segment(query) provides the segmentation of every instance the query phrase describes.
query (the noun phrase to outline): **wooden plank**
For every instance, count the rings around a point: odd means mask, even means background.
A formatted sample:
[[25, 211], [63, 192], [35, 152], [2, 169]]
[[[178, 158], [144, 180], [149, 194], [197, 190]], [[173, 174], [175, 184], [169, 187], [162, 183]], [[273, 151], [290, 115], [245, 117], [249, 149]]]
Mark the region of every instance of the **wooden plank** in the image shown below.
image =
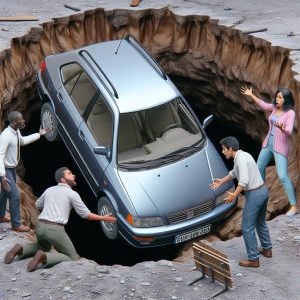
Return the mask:
[[229, 262], [227, 261], [221, 260], [217, 257], [213, 256], [212, 254], [201, 251], [197, 249], [194, 249], [194, 256], [199, 256], [201, 258], [206, 260], [211, 263], [215, 265], [222, 266], [220, 265], [226, 266], [226, 269], [229, 269]]
[[229, 265], [222, 265], [223, 263], [220, 264], [220, 265], [212, 263], [208, 261], [203, 257], [199, 256], [195, 256], [194, 258], [196, 262], [197, 261], [204, 263], [209, 267], [213, 269], [216, 269], [218, 272], [223, 273], [227, 276], [231, 277]]
[[[225, 277], [227, 280], [227, 285], [232, 288], [233, 286], [232, 278], [227, 276], [223, 274], [221, 274], [216, 270], [214, 268], [214, 279], [222, 283], [225, 283]], [[204, 266], [204, 273], [210, 277], [212, 277], [211, 270], [208, 266], [199, 262], [199, 264]], [[200, 268], [196, 268], [201, 271], [203, 270]]]
[[33, 16], [11, 16], [9, 17], [0, 17], [0, 21], [11, 22], [28, 21], [35, 21], [40, 20], [37, 17]]
[[210, 257], [213, 257], [218, 260], [222, 261], [222, 262], [227, 264], [229, 263], [228, 259], [224, 259], [219, 257], [220, 256], [216, 256], [214, 253], [210, 252], [206, 252], [208, 251], [202, 249], [199, 247], [197, 248], [193, 248], [194, 252], [194, 254], [198, 252], [196, 251], [203, 253], [207, 255], [210, 255]]
[[219, 256], [225, 259], [227, 259], [227, 256], [223, 253], [215, 249], [204, 243], [200, 241], [198, 242], [200, 243], [193, 243], [193, 245], [199, 246], [206, 249], [207, 250], [214, 253]]

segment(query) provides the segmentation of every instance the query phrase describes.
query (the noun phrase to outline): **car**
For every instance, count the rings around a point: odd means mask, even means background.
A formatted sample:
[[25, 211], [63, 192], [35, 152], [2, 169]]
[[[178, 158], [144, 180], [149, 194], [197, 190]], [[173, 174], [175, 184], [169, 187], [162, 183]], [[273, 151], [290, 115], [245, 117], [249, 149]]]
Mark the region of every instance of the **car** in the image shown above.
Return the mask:
[[206, 117], [202, 126], [186, 100], [154, 58], [131, 34], [120, 40], [105, 41], [70, 51], [47, 56], [43, 62], [37, 76], [37, 86], [41, 100], [41, 123], [44, 128], [51, 128], [46, 137], [51, 143], [61, 139], [71, 154], [97, 200], [98, 213], [102, 215], [109, 213], [117, 217], [117, 223], [100, 222], [103, 231], [110, 240], [122, 237], [135, 247], [153, 247], [183, 242], [210, 232], [212, 224], [225, 218], [236, 208], [237, 199], [228, 205], [224, 203], [226, 192], [234, 190], [234, 182], [230, 182], [215, 190], [208, 188], [215, 178], [221, 178], [228, 173], [226, 166], [204, 130], [212, 120], [212, 116]]

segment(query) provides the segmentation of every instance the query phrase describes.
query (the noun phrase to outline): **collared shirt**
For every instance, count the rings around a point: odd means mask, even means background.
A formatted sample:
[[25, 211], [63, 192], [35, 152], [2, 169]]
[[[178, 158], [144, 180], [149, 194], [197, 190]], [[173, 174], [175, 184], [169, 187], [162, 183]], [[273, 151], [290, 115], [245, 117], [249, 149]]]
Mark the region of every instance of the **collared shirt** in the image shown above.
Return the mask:
[[40, 138], [40, 134], [38, 133], [33, 134], [23, 137], [19, 130], [15, 131], [12, 127], [8, 126], [0, 135], [0, 176], [4, 176], [6, 174], [5, 167], [11, 168], [15, 168], [17, 165], [19, 160], [18, 153], [19, 149], [18, 148], [18, 138], [19, 140], [19, 145], [22, 146], [32, 143]]
[[70, 213], [72, 208], [74, 208], [78, 215], [79, 215], [83, 218], [87, 218], [90, 213], [90, 211], [86, 206], [81, 199], [80, 195], [75, 191], [67, 184], [59, 183], [58, 185], [47, 188], [41, 196], [36, 202], [36, 207], [43, 210], [37, 219], [47, 220], [56, 223], [65, 225], [68, 222]]
[[233, 169], [229, 172], [229, 176], [233, 178], [237, 178], [238, 182], [238, 185], [242, 186], [245, 190], [250, 190], [255, 189], [259, 187], [264, 183], [256, 163], [253, 158], [250, 154], [241, 150], [238, 150], [234, 158], [234, 165]]

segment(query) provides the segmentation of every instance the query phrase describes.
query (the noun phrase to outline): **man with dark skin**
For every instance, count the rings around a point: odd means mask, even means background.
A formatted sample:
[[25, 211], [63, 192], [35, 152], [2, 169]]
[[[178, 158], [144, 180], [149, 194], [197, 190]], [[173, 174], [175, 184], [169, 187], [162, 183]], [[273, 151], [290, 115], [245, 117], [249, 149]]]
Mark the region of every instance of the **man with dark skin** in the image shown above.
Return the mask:
[[[63, 261], [76, 260], [80, 258], [76, 251], [72, 242], [65, 231], [64, 225], [68, 222], [70, 213], [72, 208], [83, 218], [92, 221], [117, 222], [116, 218], [109, 214], [103, 216], [91, 213], [82, 201], [78, 193], [71, 189], [76, 185], [75, 176], [67, 167], [62, 167], [55, 171], [55, 178], [58, 184], [47, 189], [36, 202], [36, 207], [42, 211], [38, 218], [38, 222], [36, 230], [37, 243], [16, 244], [6, 255], [3, 263], [10, 264], [17, 255], [19, 259], [35, 256], [29, 262], [27, 268], [28, 273], [35, 270], [41, 263], [43, 267], [50, 267]], [[52, 245], [58, 252], [50, 252]]]
[[[0, 206], [0, 222], [7, 222], [11, 221], [13, 231], [25, 232], [30, 230], [30, 228], [21, 224], [20, 211], [20, 197], [16, 182], [16, 168], [20, 158], [20, 147], [31, 143], [37, 140], [42, 136], [49, 132], [49, 129], [40, 129], [38, 133], [33, 134], [23, 137], [19, 131], [25, 127], [25, 121], [22, 114], [17, 111], [11, 111], [8, 115], [9, 126], [1, 133], [0, 140], [0, 171], [1, 183]], [[9, 201], [9, 206], [11, 219], [5, 216], [6, 210], [7, 198]]]

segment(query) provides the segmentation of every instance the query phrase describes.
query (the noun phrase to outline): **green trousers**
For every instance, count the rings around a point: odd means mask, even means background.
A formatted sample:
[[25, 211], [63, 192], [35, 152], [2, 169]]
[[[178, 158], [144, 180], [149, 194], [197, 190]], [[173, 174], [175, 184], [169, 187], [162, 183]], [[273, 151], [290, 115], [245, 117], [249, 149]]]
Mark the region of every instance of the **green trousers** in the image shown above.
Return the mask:
[[[36, 229], [36, 233], [37, 243], [29, 243], [23, 244], [23, 254], [18, 258], [21, 259], [34, 256], [39, 249], [45, 252], [47, 258], [47, 262], [43, 263], [43, 267], [50, 267], [59, 263], [63, 261], [76, 260], [80, 258], [76, 251], [72, 242], [66, 232], [64, 226], [48, 224], [38, 222]], [[57, 252], [50, 252], [52, 245]]]

